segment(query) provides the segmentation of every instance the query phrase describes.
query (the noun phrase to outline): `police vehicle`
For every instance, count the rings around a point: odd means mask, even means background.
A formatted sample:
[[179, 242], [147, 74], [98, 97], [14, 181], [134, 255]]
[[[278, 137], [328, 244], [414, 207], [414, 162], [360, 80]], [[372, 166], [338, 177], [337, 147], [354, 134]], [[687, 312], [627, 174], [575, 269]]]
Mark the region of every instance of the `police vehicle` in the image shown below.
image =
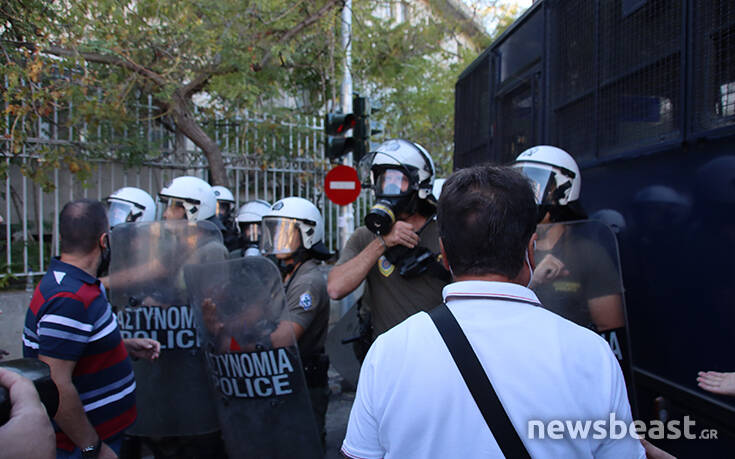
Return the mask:
[[665, 439], [650, 437], [655, 444], [681, 457], [712, 455], [723, 456], [735, 447], [735, 398], [702, 390], [697, 383], [698, 371], [734, 372], [735, 278], [735, 2], [723, 0], [538, 0], [458, 77], [455, 96], [455, 169], [489, 161], [508, 164], [529, 147], [542, 144], [556, 146], [571, 153], [580, 166], [582, 178], [582, 202], [589, 215], [608, 223], [618, 236], [633, 363], [634, 416], [644, 421], [678, 421], [681, 429], [686, 415], [696, 423], [689, 434], [667, 435]]

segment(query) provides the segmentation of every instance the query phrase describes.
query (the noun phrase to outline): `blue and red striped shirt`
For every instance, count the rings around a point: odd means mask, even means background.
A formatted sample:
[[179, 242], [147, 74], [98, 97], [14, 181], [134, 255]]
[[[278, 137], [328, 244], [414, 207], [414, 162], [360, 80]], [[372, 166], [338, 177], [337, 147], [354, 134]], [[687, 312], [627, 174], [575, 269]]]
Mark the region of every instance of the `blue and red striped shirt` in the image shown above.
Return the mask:
[[[36, 358], [40, 355], [77, 362], [72, 375], [72, 380], [78, 392], [88, 418], [102, 439], [106, 440], [122, 432], [134, 422], [137, 414], [135, 403], [135, 379], [130, 360], [119, 330], [116, 317], [113, 313], [99, 280], [82, 270], [55, 258], [51, 262], [48, 270], [36, 288], [26, 316], [23, 338], [23, 353], [25, 357]], [[76, 447], [54, 422], [58, 448], [71, 451]]]

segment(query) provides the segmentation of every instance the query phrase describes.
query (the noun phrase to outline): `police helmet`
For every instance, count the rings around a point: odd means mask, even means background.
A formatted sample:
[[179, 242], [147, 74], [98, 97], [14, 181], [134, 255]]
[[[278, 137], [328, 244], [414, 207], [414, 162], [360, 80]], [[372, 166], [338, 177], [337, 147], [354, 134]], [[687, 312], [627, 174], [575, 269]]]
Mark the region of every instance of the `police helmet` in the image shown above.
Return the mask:
[[215, 215], [217, 204], [215, 194], [210, 185], [202, 179], [191, 176], [182, 176], [174, 179], [165, 187], [159, 192], [159, 200], [165, 207], [176, 206], [184, 207], [187, 220], [192, 221], [200, 221], [208, 219]]
[[318, 255], [329, 256], [328, 250], [323, 242], [324, 236], [324, 222], [321, 213], [315, 205], [306, 199], [298, 197], [290, 197], [278, 200], [262, 218], [262, 225], [261, 252], [265, 254], [293, 254], [301, 247]]
[[125, 187], [115, 191], [109, 196], [105, 200], [107, 204], [107, 214], [110, 227], [113, 227], [119, 224], [129, 222], [147, 222], [155, 220], [155, 203], [152, 197], [145, 191], [139, 188], [131, 187]]

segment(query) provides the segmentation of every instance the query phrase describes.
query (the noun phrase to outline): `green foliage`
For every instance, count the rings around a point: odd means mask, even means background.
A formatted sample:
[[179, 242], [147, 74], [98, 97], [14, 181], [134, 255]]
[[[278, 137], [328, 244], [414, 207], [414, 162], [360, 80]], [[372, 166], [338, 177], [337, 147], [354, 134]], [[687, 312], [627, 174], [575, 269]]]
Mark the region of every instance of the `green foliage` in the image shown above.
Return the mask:
[[[280, 114], [287, 120], [295, 114], [319, 114], [336, 95], [343, 56], [339, 43], [341, 2], [337, 0], [133, 0], [77, 0], [70, 2], [49, 2], [45, 0], [5, 0], [0, 9], [3, 63], [0, 74], [9, 86], [3, 94], [4, 116], [0, 120], [0, 132], [4, 132], [0, 152], [18, 161], [29, 139], [54, 138], [71, 142], [65, 145], [39, 145], [34, 152], [40, 154], [42, 160], [20, 162], [24, 173], [45, 186], [51, 186], [50, 174], [54, 167], [65, 166], [83, 178], [90, 173], [90, 159], [112, 156], [133, 167], [173, 149], [173, 133], [185, 119], [195, 119], [217, 150], [203, 149], [211, 164], [221, 153], [223, 136], [215, 130], [215, 119], [228, 119], [239, 128], [226, 135], [253, 144], [264, 126], [251, 126], [235, 119], [244, 110], [272, 109], [285, 96], [293, 97], [298, 107]], [[423, 144], [434, 156], [444, 173], [450, 171], [453, 139], [453, 89], [458, 74], [490, 38], [478, 38], [470, 48], [446, 46], [456, 41], [466, 24], [448, 14], [419, 15], [401, 24], [375, 17], [375, 8], [396, 2], [357, 0], [353, 1], [353, 73], [356, 90], [380, 100], [384, 108], [375, 118], [385, 123], [386, 136], [402, 136]], [[285, 134], [272, 143], [259, 146], [266, 162], [282, 156], [287, 149]], [[510, 23], [502, 17], [498, 24]]]
[[[418, 142], [430, 152], [435, 161], [439, 175], [448, 175], [452, 169], [454, 116], [454, 86], [459, 75], [490, 42], [490, 35], [468, 39], [466, 19], [452, 18], [435, 8], [433, 15], [422, 15], [413, 7], [413, 16], [409, 21], [398, 24], [390, 20], [379, 19], [374, 14], [375, 2], [359, 2], [355, 8], [353, 58], [353, 70], [356, 90], [380, 101], [383, 107], [373, 118], [382, 122], [387, 130], [382, 138], [401, 137]], [[507, 14], [503, 11], [497, 19], [503, 24], [510, 23], [517, 14], [515, 10]]]

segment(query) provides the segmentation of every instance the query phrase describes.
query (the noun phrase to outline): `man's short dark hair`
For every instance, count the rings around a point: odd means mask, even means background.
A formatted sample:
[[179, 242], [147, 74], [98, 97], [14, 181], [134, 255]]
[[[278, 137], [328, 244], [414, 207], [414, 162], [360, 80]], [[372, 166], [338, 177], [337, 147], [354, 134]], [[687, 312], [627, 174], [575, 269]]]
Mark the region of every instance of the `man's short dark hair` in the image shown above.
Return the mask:
[[454, 275], [474, 275], [499, 274], [512, 279], [518, 275], [523, 265], [528, 242], [536, 229], [537, 209], [533, 192], [527, 178], [512, 168], [488, 165], [482, 165], [457, 171], [449, 177], [443, 187], [438, 207], [438, 219], [440, 235]]
[[68, 203], [64, 206], [59, 216], [60, 252], [70, 254], [87, 254], [92, 252], [97, 245], [101, 234], [109, 231], [108, 221], [104, 205], [99, 201], [87, 199], [79, 199]]

